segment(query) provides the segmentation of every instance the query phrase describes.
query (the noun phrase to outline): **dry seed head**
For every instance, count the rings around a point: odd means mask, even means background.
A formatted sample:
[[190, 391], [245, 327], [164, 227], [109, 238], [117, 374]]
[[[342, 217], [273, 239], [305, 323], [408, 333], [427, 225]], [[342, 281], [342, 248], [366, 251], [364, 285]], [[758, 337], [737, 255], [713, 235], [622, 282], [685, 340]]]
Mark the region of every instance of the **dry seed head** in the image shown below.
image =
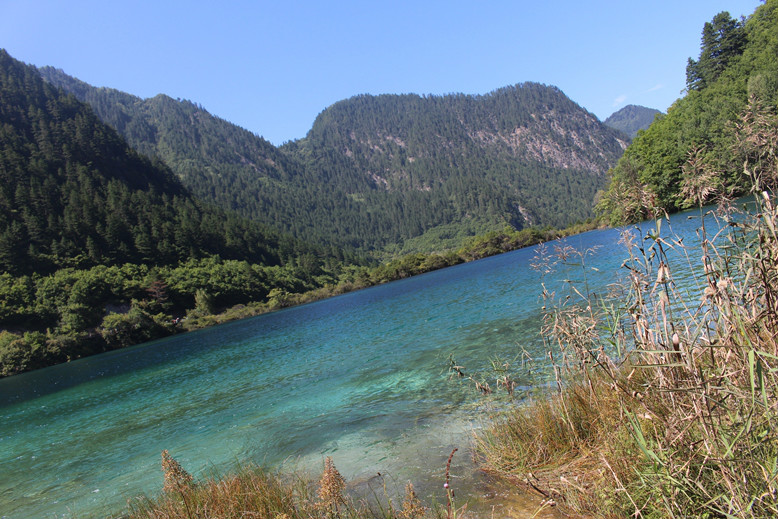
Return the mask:
[[703, 259], [704, 270], [705, 274], [711, 274], [715, 272], [715, 269], [709, 259], [707, 257]]
[[324, 470], [320, 479], [318, 496], [322, 506], [329, 508], [344, 502], [343, 492], [345, 488], [345, 480], [336, 468], [332, 458], [328, 456], [325, 460], [324, 466]]
[[657, 278], [656, 283], [661, 284], [667, 282], [669, 278], [669, 268], [663, 261], [659, 266], [657, 272]]
[[409, 482], [406, 486], [405, 491], [405, 496], [400, 516], [404, 519], [416, 519], [424, 516], [426, 509], [422, 504], [415, 492], [413, 485]]
[[166, 492], [179, 491], [186, 487], [191, 486], [193, 479], [191, 475], [181, 467], [181, 465], [173, 458], [172, 458], [167, 450], [163, 450], [161, 454], [162, 458], [162, 467], [164, 474], [164, 479], [163, 490]]

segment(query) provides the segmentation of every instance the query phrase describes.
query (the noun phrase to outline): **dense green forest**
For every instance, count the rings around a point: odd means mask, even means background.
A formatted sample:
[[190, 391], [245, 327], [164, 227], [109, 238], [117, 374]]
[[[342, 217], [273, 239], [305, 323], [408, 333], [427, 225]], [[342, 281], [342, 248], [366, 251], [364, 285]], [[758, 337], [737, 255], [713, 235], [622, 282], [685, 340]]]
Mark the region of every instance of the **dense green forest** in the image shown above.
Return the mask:
[[3, 51], [0, 55], [0, 122], [0, 180], [0, 269], [11, 274], [47, 273], [63, 267], [81, 267], [124, 262], [167, 264], [194, 257], [218, 255], [226, 259], [240, 259], [275, 266], [299, 253], [299, 244], [261, 225], [214, 208], [194, 199], [165, 165], [157, 160], [150, 160], [131, 149], [117, 133], [99, 120], [88, 106], [41, 80], [35, 69], [20, 64]]
[[344, 268], [340, 258], [251, 221], [194, 199], [168, 167], [133, 150], [114, 130], [100, 121], [88, 105], [43, 81], [36, 70], [0, 51], [0, 373], [7, 374], [172, 333], [175, 320], [191, 309], [201, 313], [241, 302], [264, 299], [273, 291], [304, 292], [333, 281], [332, 274]]
[[553, 87], [530, 83], [503, 88], [482, 96], [457, 95], [437, 96], [397, 95], [357, 96], [329, 107], [318, 116], [306, 138], [283, 147], [305, 164], [307, 169], [330, 181], [356, 187], [351, 197], [363, 217], [352, 223], [346, 220], [334, 222], [339, 226], [351, 225], [360, 243], [376, 234], [384, 243], [398, 243], [452, 222], [484, 221], [485, 229], [500, 229], [507, 224], [518, 229], [531, 225], [563, 226], [592, 216], [591, 204], [597, 190], [604, 185], [604, 173], [623, 151], [616, 134]]
[[[646, 130], [639, 133], [611, 173], [612, 178], [608, 190], [599, 202], [598, 209], [614, 224], [635, 221], [658, 213], [686, 208], [692, 203], [685, 192], [695, 184], [704, 184], [708, 199], [737, 196], [747, 190], [747, 178], [742, 172], [744, 159], [733, 130], [750, 100], [767, 110], [775, 109], [778, 99], [778, 0], [767, 0], [746, 20], [735, 20], [726, 12], [719, 13], [703, 27], [700, 54], [697, 60], [690, 58], [687, 67], [687, 93]], [[691, 156], [696, 167], [682, 167]], [[705, 178], [699, 173], [707, 171]]]
[[607, 169], [615, 164], [623, 149], [619, 135], [567, 98], [558, 89], [537, 84], [514, 85], [482, 96], [363, 95], [342, 101], [321, 112], [306, 138], [276, 148], [260, 137], [213, 116], [194, 103], [159, 96], [144, 100], [112, 89], [92, 87], [51, 67], [39, 69], [48, 82], [66, 89], [90, 105], [103, 120], [118, 130], [136, 150], [161, 158], [196, 196], [303, 239], [349, 250], [378, 251], [393, 254], [414, 250], [432, 251], [474, 235], [503, 228], [507, 224], [519, 229], [531, 225], [563, 226], [592, 216], [592, 201], [597, 191], [605, 186]]
[[611, 115], [603, 121], [605, 125], [620, 131], [631, 139], [637, 136], [638, 131], [647, 129], [654, 120], [656, 116], [662, 112], [658, 110], [636, 105], [627, 105]]
[[[196, 197], [278, 229], [289, 231], [298, 230], [292, 222], [284, 222], [281, 218], [309, 220], [305, 214], [295, 215], [301, 200], [306, 197], [306, 183], [300, 176], [302, 169], [298, 164], [262, 138], [208, 113], [204, 108], [189, 101], [174, 100], [162, 94], [146, 100], [113, 89], [93, 87], [51, 67], [45, 67], [38, 70], [49, 83], [64, 89], [90, 105], [101, 119], [120, 133], [134, 149], [146, 155], [157, 157], [167, 165]], [[322, 242], [317, 235], [300, 231], [296, 234], [312, 242]], [[308, 221], [308, 228], [314, 221]]]

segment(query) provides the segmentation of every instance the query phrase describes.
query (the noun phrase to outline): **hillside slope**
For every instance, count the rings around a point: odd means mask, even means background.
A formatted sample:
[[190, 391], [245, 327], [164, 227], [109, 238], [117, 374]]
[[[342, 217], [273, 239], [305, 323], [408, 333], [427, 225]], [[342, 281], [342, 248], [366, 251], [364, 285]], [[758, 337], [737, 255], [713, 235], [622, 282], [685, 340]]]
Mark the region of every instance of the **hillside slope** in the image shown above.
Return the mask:
[[119, 132], [132, 147], [144, 154], [158, 157], [168, 165], [195, 196], [250, 218], [288, 231], [293, 229], [281, 217], [288, 216], [291, 208], [278, 205], [297, 190], [292, 175], [301, 169], [270, 143], [248, 131], [210, 114], [201, 106], [188, 101], [176, 100], [161, 94], [149, 99], [143, 99], [111, 88], [96, 88], [51, 67], [43, 67], [38, 71], [48, 82], [73, 94], [80, 100], [90, 104], [100, 118]]
[[[483, 96], [358, 96], [324, 109], [305, 138], [276, 148], [260, 137], [216, 117], [194, 103], [158, 96], [145, 100], [111, 89], [93, 87], [48, 66], [40, 71], [47, 80], [91, 104], [102, 120], [115, 127], [136, 149], [161, 158], [196, 196], [307, 240], [341, 247], [371, 250], [395, 246], [437, 228], [461, 236], [502, 228], [507, 224], [520, 228], [529, 224], [560, 226], [592, 216], [591, 205], [596, 191], [605, 185], [605, 171], [615, 164], [624, 147], [617, 134], [563, 95], [557, 88], [531, 84], [508, 87]], [[430, 250], [440, 243], [431, 239]]]
[[220, 254], [223, 258], [240, 259], [265, 264], [279, 264], [282, 257], [291, 253], [292, 242], [257, 223], [243, 219], [195, 200], [167, 166], [137, 153], [112, 129], [98, 119], [90, 107], [42, 80], [36, 69], [15, 60], [0, 49], [0, 270], [11, 273], [48, 272], [65, 267], [80, 267], [128, 262], [158, 264], [170, 264], [189, 258]]
[[358, 96], [335, 104], [320, 114], [306, 138], [284, 147], [306, 164], [306, 169], [337, 185], [363, 207], [356, 207], [364, 216], [354, 231], [361, 237], [378, 232], [385, 242], [405, 239], [447, 223], [481, 219], [489, 227], [540, 225], [563, 226], [590, 216], [593, 196], [604, 184], [606, 171], [620, 156], [624, 144], [616, 133], [573, 102], [556, 88], [530, 83], [500, 89], [484, 96], [453, 95], [424, 97], [411, 95]]

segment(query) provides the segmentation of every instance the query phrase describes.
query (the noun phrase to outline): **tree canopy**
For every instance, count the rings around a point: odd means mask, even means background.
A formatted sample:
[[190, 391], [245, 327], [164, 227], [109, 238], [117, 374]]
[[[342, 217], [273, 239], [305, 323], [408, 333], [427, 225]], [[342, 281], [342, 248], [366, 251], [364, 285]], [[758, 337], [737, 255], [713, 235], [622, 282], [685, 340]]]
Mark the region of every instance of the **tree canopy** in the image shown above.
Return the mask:
[[734, 20], [726, 12], [717, 14], [704, 28], [699, 60], [691, 60], [687, 71], [688, 93], [672, 105], [666, 115], [659, 116], [648, 129], [638, 134], [610, 174], [611, 182], [598, 203], [598, 210], [616, 225], [639, 220], [662, 211], [674, 211], [689, 207], [693, 202], [682, 193], [683, 167], [690, 157], [706, 164], [706, 170], [717, 173], [706, 181], [710, 184], [709, 196], [733, 197], [747, 190], [748, 181], [742, 170], [743, 159], [737, 149], [734, 129], [751, 98], [766, 107], [775, 107], [778, 102], [778, 0], [768, 0], [743, 22]]
[[711, 22], [706, 22], [702, 32], [701, 51], [698, 60], [689, 58], [686, 71], [686, 82], [688, 90], [700, 90], [715, 82], [727, 67], [731, 61], [742, 54], [746, 39], [744, 22], [733, 19], [728, 12], [724, 11], [715, 15]]

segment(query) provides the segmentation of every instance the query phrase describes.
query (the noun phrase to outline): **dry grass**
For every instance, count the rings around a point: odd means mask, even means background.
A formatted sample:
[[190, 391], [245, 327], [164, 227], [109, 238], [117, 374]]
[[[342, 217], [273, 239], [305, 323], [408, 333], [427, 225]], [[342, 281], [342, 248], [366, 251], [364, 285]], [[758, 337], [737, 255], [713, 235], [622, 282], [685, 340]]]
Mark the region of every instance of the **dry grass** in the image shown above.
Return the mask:
[[164, 488], [161, 494], [154, 498], [140, 497], [129, 502], [128, 519], [231, 519], [235, 518], [282, 519], [323, 519], [336, 517], [346, 519], [421, 519], [426, 516], [440, 517], [446, 513], [443, 508], [430, 509], [422, 505], [410, 483], [406, 487], [401, 509], [396, 509], [388, 495], [380, 499], [353, 501], [346, 493], [346, 482], [329, 456], [325, 459], [323, 472], [317, 483], [305, 478], [272, 474], [256, 466], [243, 467], [229, 475], [215, 475], [199, 482], [194, 480], [166, 450], [162, 452], [162, 465], [164, 476]]
[[401, 519], [418, 519], [424, 517], [428, 510], [421, 502], [416, 493], [412, 483], [408, 482], [405, 489], [405, 496], [403, 501], [402, 508], [399, 514]]
[[179, 492], [186, 489], [192, 485], [193, 479], [191, 475], [181, 467], [181, 465], [171, 456], [167, 450], [163, 450], [161, 454], [162, 460], [162, 468], [164, 476], [163, 492]]
[[[277, 476], [266, 472], [256, 467], [241, 468], [237, 473], [222, 477], [214, 477], [198, 483], [191, 481], [185, 485], [174, 484], [169, 486], [169, 471], [163, 462], [165, 474], [165, 491], [156, 498], [139, 498], [129, 502], [131, 519], [141, 519], [218, 518], [222, 519], [254, 517], [259, 518], [275, 519], [283, 517], [289, 519], [307, 517], [318, 517], [307, 486], [294, 481], [286, 482]], [[176, 466], [181, 467], [173, 460]]]
[[[640, 241], [626, 240], [630, 256], [625, 265], [629, 276], [617, 309], [608, 308], [577, 289], [549, 312], [546, 331], [558, 379], [555, 394], [518, 408], [477, 440], [488, 469], [516, 478], [563, 505], [570, 513], [601, 517], [778, 517], [778, 268], [778, 210], [766, 188], [773, 188], [778, 177], [778, 121], [772, 113], [751, 109], [737, 130], [746, 174], [752, 179], [758, 210], [740, 216], [722, 212], [717, 226], [702, 218], [699, 247], [691, 251], [681, 239], [667, 238], [657, 230]], [[690, 155], [685, 193], [699, 206], [722, 188], [710, 189], [698, 182], [700, 175], [711, 175], [697, 150]], [[697, 273], [691, 290], [675, 283], [674, 272], [683, 263]]]

